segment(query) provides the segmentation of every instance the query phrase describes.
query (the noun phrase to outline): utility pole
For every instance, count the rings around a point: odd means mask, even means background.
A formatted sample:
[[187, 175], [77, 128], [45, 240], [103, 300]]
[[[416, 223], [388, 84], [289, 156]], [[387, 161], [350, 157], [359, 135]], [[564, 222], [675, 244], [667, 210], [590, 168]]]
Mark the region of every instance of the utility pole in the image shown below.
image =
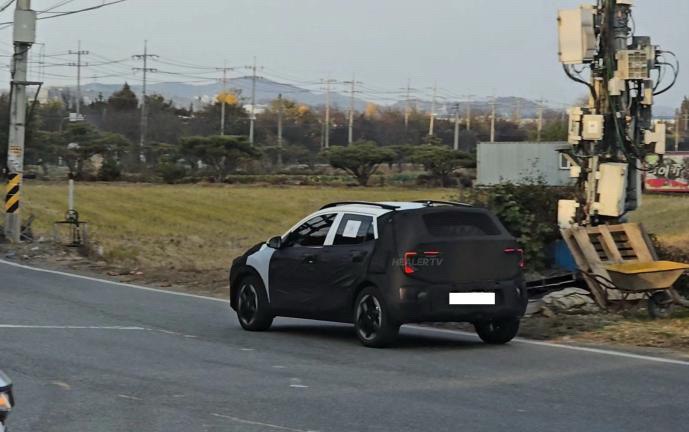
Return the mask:
[[256, 57], [254, 57], [253, 66], [246, 66], [246, 68], [251, 69], [252, 73], [251, 105], [250, 112], [250, 120], [249, 141], [252, 146], [254, 145], [255, 137], [255, 120], [256, 92], [257, 70], [263, 68], [257, 66]]
[[430, 115], [429, 130], [429, 136], [433, 136], [434, 134], [434, 122], [436, 106], [437, 90], [437, 83], [438, 82], [434, 83], [433, 92], [432, 102]]
[[460, 119], [459, 112], [459, 103], [455, 103], [455, 113], [454, 142], [454, 150], [459, 150], [459, 117]]
[[411, 87], [411, 81], [412, 80], [408, 79], [406, 89], [405, 110], [404, 115], [404, 119], [405, 131], [409, 130], [408, 129], [410, 115], [411, 109], [410, 102], [411, 104], [411, 98], [410, 100], [412, 88]]
[[81, 42], [79, 39], [78, 43], [78, 47], [76, 51], [69, 50], [69, 54], [77, 56], [77, 63], [68, 63], [68, 65], [77, 68], [76, 106], [77, 120], [81, 120], [81, 101], [82, 97], [81, 92], [81, 68], [89, 65], [82, 63], [82, 55], [88, 55], [90, 51], [81, 50]]
[[282, 166], [283, 162], [282, 158], [283, 144], [283, 103], [282, 94], [278, 94], [278, 113], [277, 136], [277, 143], [278, 147], [277, 162], [278, 166]]
[[494, 96], [492, 97], [491, 108], [491, 124], [490, 137], [490, 141], [491, 143], [495, 142], [495, 135], [496, 113], [496, 97]]
[[336, 83], [336, 80], [327, 79], [321, 81], [326, 85], [325, 89], [326, 93], [325, 94], [326, 101], [325, 102], [325, 117], [324, 122], [323, 133], [322, 148], [329, 148], [330, 128], [330, 120], [331, 88], [331, 84]]
[[5, 219], [4, 232], [6, 239], [14, 243], [21, 242], [20, 193], [22, 183], [25, 136], [26, 112], [27, 100], [26, 87], [31, 84], [27, 80], [29, 50], [35, 41], [36, 12], [31, 9], [31, 0], [17, 0], [14, 18], [14, 29], [13, 34], [14, 54], [12, 58], [11, 71], [12, 80], [11, 85], [12, 90], [7, 161], [7, 181], [5, 203]]
[[538, 114], [537, 133], [537, 142], [541, 142], [542, 136], [543, 122], [544, 102], [542, 98], [539, 102]]
[[469, 95], [471, 96], [467, 96], [466, 107], [466, 120], [467, 130], [471, 131], [471, 116], [472, 118], [471, 112], [472, 98], [473, 96]]
[[350, 146], [353, 142], [353, 130], [355, 107], [355, 101], [356, 85], [362, 83], [357, 81], [356, 82], [356, 77], [354, 74], [352, 81], [345, 81], [344, 84], [351, 84], [350, 93], [350, 104], [348, 116], [348, 143]]
[[220, 131], [220, 135], [225, 135], [225, 119], [226, 111], [227, 81], [227, 72], [235, 68], [227, 67], [226, 62], [223, 68], [216, 68], [216, 70], [222, 71], [223, 74], [220, 80], [222, 84], [222, 91], [221, 110]]
[[139, 158], [141, 162], [145, 162], [145, 152], [144, 154], [147, 126], [146, 100], [147, 94], [147, 72], [156, 72], [157, 69], [148, 67], [148, 58], [157, 58], [158, 56], [154, 54], [149, 54], [147, 48], [147, 40], [144, 41], [144, 50], [143, 54], [133, 56], [134, 59], [143, 61], [143, 68], [133, 68], [134, 71], [143, 71], [143, 77], [141, 107], [140, 134], [139, 147]]
[[513, 114], [513, 118], [512, 119], [514, 123], [519, 124], [521, 120], [521, 99], [517, 99], [515, 103]]
[[675, 118], [674, 131], [674, 150], [675, 152], [679, 151], [679, 142], [680, 138], [679, 127], [680, 118], [679, 116]]

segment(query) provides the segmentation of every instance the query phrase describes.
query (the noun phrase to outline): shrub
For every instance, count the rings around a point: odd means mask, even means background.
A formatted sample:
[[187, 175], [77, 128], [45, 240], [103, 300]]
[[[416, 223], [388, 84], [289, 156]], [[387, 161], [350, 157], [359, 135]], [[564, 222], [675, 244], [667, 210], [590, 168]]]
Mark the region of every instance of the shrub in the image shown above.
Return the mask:
[[118, 162], [111, 158], [106, 158], [103, 162], [98, 172], [98, 180], [107, 181], [114, 181], [119, 180], [122, 174], [121, 168]]
[[527, 270], [536, 272], [547, 268], [547, 245], [560, 238], [557, 222], [558, 200], [570, 198], [573, 193], [572, 188], [547, 186], [541, 179], [529, 184], [519, 184], [505, 183], [489, 188], [478, 190], [460, 190], [459, 201], [487, 208], [494, 212], [511, 234], [515, 236], [525, 252]]
[[164, 182], [168, 184], [173, 184], [178, 182], [183, 179], [186, 175], [186, 169], [178, 164], [170, 162], [164, 162], [159, 165], [157, 169], [157, 173], [161, 176]]

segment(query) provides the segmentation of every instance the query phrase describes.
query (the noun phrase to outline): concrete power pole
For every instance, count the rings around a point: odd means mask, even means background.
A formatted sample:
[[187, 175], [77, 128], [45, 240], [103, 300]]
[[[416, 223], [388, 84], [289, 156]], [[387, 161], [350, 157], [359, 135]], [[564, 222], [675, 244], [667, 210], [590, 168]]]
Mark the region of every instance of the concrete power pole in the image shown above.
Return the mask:
[[283, 104], [282, 94], [278, 94], [278, 100], [277, 137], [277, 144], [278, 148], [277, 157], [277, 162], [278, 166], [282, 166], [283, 162], [282, 158], [283, 144], [283, 113], [284, 109]]
[[257, 70], [262, 69], [262, 67], [258, 67], [256, 61], [256, 57], [254, 57], [254, 61], [252, 66], [247, 66], [252, 72], [252, 80], [251, 99], [250, 120], [249, 141], [251, 145], [254, 145], [255, 139], [255, 122], [256, 114], [255, 116], [256, 96], [256, 88], [257, 74]]
[[14, 51], [11, 68], [12, 81], [11, 82], [12, 90], [7, 161], [7, 181], [5, 203], [5, 218], [4, 233], [7, 240], [16, 243], [21, 242], [20, 193], [22, 183], [25, 136], [26, 112], [27, 100], [26, 87], [31, 84], [27, 80], [29, 50], [35, 41], [36, 25], [36, 12], [31, 9], [31, 0], [17, 0], [14, 18], [14, 31], [13, 35]]
[[536, 132], [537, 134], [536, 141], [541, 142], [541, 137], [543, 134], [543, 99], [541, 99], [538, 103], [538, 123], [536, 126]]
[[81, 101], [82, 97], [81, 90], [81, 68], [89, 65], [87, 64], [82, 64], [82, 56], [89, 54], [89, 51], [81, 50], [81, 41], [78, 41], [78, 46], [77, 51], [69, 50], [69, 54], [77, 56], [77, 63], [68, 63], [68, 65], [77, 68], [76, 106], [77, 120], [81, 120]]
[[157, 58], [158, 56], [153, 54], [149, 54], [147, 48], [147, 40], [144, 43], [144, 50], [143, 54], [133, 56], [134, 59], [141, 60], [143, 61], [143, 68], [133, 68], [134, 71], [142, 71], [143, 73], [142, 93], [141, 104], [140, 137], [139, 144], [139, 158], [141, 162], [145, 162], [145, 156], [144, 152], [148, 120], [146, 110], [147, 84], [147, 72], [156, 72], [157, 69], [148, 67], [148, 58]]
[[543, 99], [542, 98], [539, 102], [538, 114], [537, 133], [537, 142], [541, 142], [542, 138], [543, 123], [544, 103]]
[[348, 116], [348, 144], [352, 145], [353, 141], [353, 131], [355, 108], [355, 94], [357, 93], [356, 89], [356, 85], [362, 83], [357, 81], [356, 82], [356, 77], [354, 74], [352, 81], [345, 81], [344, 84], [350, 84], [350, 104]]
[[459, 111], [459, 103], [455, 103], [455, 117], [454, 122], [455, 120], [454, 131], [454, 145], [453, 147], [455, 151], [459, 150], [459, 118], [460, 120]]
[[436, 106], [437, 90], [437, 83], [434, 83], [433, 92], [432, 102], [430, 115], [429, 130], [429, 136], [433, 136], [434, 134], [434, 122]]
[[228, 71], [234, 70], [234, 68], [229, 67], [225, 64], [224, 68], [216, 68], [217, 70], [222, 71], [223, 75], [220, 81], [222, 84], [222, 95], [221, 108], [220, 131], [220, 135], [225, 135], [225, 127], [226, 107], [226, 103], [227, 81], [228, 83], [227, 74]]
[[471, 111], [472, 100], [472, 96], [468, 96], [467, 98], [466, 105], [466, 120], [467, 130], [471, 131], [471, 120], [472, 116]]
[[331, 85], [337, 81], [329, 79], [321, 81], [325, 84], [325, 99], [325, 116], [324, 121], [322, 147], [325, 148], [329, 148], [330, 134], [330, 120], [331, 90]]
[[409, 130], [408, 129], [410, 115], [411, 109], [410, 103], [411, 101], [410, 97], [411, 95], [411, 81], [412, 80], [408, 79], [406, 90], [405, 109], [404, 115], [404, 119], [405, 131]]
[[674, 130], [674, 139], [675, 137], [674, 149], [675, 151], [679, 151], [680, 132], [679, 130], [680, 116], [677, 116], [675, 121]]
[[495, 136], [496, 114], [496, 100], [495, 96], [493, 96], [491, 104], [491, 124], [490, 137], [490, 141], [491, 143], [495, 142]]

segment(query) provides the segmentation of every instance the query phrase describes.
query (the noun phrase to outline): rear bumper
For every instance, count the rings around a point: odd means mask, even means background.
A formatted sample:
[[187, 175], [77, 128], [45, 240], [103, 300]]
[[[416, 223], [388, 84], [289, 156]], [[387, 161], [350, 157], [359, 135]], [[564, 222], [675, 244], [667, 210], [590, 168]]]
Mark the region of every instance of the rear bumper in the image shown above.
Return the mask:
[[[475, 322], [506, 318], [520, 318], [524, 315], [528, 301], [528, 296], [524, 284], [521, 280], [510, 280], [467, 286], [435, 285], [419, 284], [402, 286], [399, 290], [391, 293], [390, 305], [392, 314], [399, 324], [421, 322]], [[451, 305], [449, 300], [450, 294], [456, 292], [495, 292], [496, 305]]]

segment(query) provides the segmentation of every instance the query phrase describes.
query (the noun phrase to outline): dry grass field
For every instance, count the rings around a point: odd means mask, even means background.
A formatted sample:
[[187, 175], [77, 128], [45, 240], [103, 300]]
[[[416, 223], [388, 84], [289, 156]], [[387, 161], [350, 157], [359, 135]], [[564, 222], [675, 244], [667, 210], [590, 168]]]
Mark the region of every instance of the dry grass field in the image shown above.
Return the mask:
[[689, 196], [677, 194], [667, 195], [644, 195], [642, 202], [642, 207], [632, 215], [632, 220], [638, 222], [642, 222], [648, 231], [657, 235], [660, 240], [666, 245], [685, 250], [689, 249]]
[[[149, 269], [166, 269], [182, 271], [197, 271], [226, 269], [232, 259], [253, 244], [283, 232], [309, 213], [332, 201], [361, 200], [371, 201], [450, 198], [455, 191], [448, 189], [368, 188], [245, 186], [209, 185], [165, 185], [86, 183], [77, 185], [76, 206], [82, 219], [89, 222], [89, 236], [101, 251], [104, 259], [110, 264]], [[37, 235], [49, 236], [54, 221], [62, 219], [66, 208], [67, 184], [29, 183], [25, 189], [25, 214], [35, 214], [34, 230]]]

